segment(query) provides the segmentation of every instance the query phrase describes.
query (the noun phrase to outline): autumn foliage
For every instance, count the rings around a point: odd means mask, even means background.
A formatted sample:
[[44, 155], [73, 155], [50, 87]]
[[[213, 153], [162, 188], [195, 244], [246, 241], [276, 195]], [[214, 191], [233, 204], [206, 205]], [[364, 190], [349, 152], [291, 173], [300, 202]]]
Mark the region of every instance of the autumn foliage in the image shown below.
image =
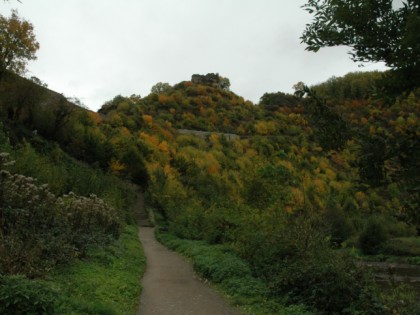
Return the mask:
[[[345, 254], [351, 247], [368, 253], [371, 236], [377, 232], [369, 222], [375, 222], [384, 237], [374, 251], [383, 254], [391, 251], [397, 239], [416, 237], [420, 222], [417, 210], [419, 201], [417, 176], [420, 103], [418, 90], [401, 95], [391, 103], [360, 89], [348, 90], [349, 82], [373, 82], [378, 74], [359, 74], [329, 81], [312, 89], [303, 100], [283, 93], [266, 93], [256, 105], [229, 91], [206, 85], [183, 82], [144, 97], [133, 95], [128, 97], [118, 96], [109, 101], [96, 113], [79, 110], [72, 112], [56, 134], [45, 128], [40, 132], [56, 140], [68, 153], [103, 170], [141, 185], [146, 189], [147, 203], [165, 228], [179, 237], [198, 240], [226, 247], [249, 264], [253, 275], [263, 280], [271, 296], [287, 296], [287, 303], [305, 303], [311, 308], [327, 314], [340, 313], [349, 308], [361, 311], [367, 304], [373, 310], [370, 314], [384, 314], [371, 278]], [[31, 106], [20, 106], [17, 98], [10, 118], [7, 110], [1, 114], [11, 127], [17, 121], [35, 129], [41, 125], [31, 115]], [[342, 86], [343, 94], [336, 98], [329, 96], [337, 85]], [[58, 107], [47, 114], [54, 118], [66, 108]]]
[[25, 73], [27, 61], [36, 59], [35, 53], [39, 48], [39, 44], [36, 40], [33, 30], [33, 25], [29, 22], [19, 17], [17, 11], [12, 11], [11, 17], [7, 18], [1, 15], [0, 16], [0, 71], [9, 70], [19, 74]]

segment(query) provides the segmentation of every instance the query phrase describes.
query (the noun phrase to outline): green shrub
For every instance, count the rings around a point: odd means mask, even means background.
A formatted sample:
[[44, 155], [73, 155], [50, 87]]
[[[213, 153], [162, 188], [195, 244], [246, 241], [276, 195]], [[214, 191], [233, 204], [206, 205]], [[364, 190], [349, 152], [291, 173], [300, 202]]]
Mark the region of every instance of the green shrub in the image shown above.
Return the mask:
[[9, 158], [15, 161], [5, 168], [13, 174], [21, 174], [28, 177], [36, 178], [38, 183], [43, 184], [48, 184], [48, 188], [53, 194], [58, 195], [68, 194], [71, 191], [78, 195], [87, 196], [94, 194], [101, 198], [116, 209], [120, 209], [122, 217], [129, 223], [134, 222], [133, 214], [127, 212], [123, 214], [123, 209], [128, 209], [135, 199], [135, 193], [133, 187], [127, 183], [116, 177], [105, 173], [100, 169], [96, 167], [91, 167], [74, 159], [68, 155], [55, 143], [47, 141], [41, 137], [30, 134], [28, 137], [31, 142], [25, 142], [12, 146], [9, 139], [14, 136], [13, 131], [7, 133], [4, 126], [0, 121], [0, 152], [9, 153]]
[[399, 256], [420, 256], [420, 237], [400, 237], [398, 238], [394, 238], [390, 239], [385, 243], [384, 248], [384, 252], [387, 254]]
[[82, 255], [84, 255], [88, 246], [92, 244], [107, 244], [110, 238], [118, 238], [120, 233], [121, 224], [118, 216], [115, 210], [95, 195], [87, 197], [82, 197], [71, 193], [57, 199], [57, 211], [66, 217], [65, 221], [70, 234], [68, 241], [71, 242]]
[[193, 263], [194, 269], [207, 278], [213, 282], [217, 283], [221, 283], [225, 279], [249, 276], [251, 275], [251, 271], [248, 265], [243, 261], [239, 258], [231, 254], [227, 254], [216, 251], [212, 252], [208, 250], [206, 252], [202, 252], [200, 255], [196, 255]]
[[27, 314], [27, 315], [50, 314], [56, 314], [56, 305], [57, 293], [52, 289], [41, 282], [33, 280], [29, 280], [22, 276], [0, 276], [0, 313], [4, 315]]
[[58, 266], [48, 274], [48, 278], [59, 290], [60, 307], [55, 314], [90, 315], [135, 314], [138, 307], [141, 286], [140, 279], [146, 267], [146, 260], [137, 235], [137, 226], [127, 225], [123, 228], [120, 238], [103, 247], [89, 248], [87, 258]]
[[0, 228], [1, 232], [0, 247], [0, 272], [11, 274], [21, 273], [32, 276], [43, 275], [56, 264], [85, 254], [88, 246], [94, 244], [106, 244], [110, 239], [119, 237], [120, 221], [116, 211], [94, 195], [87, 197], [81, 197], [72, 193], [59, 198], [50, 192], [47, 185], [38, 185], [35, 179], [18, 174], [12, 174], [1, 167], [6, 165], [7, 154], [1, 152], [0, 157]]
[[341, 258], [331, 252], [323, 252], [316, 256], [308, 257], [284, 264], [283, 268], [273, 275], [272, 284], [272, 293], [279, 296], [287, 296], [289, 302], [294, 304], [303, 303], [308, 306], [313, 307], [323, 314], [345, 314], [347, 309], [352, 309], [359, 312], [366, 311], [360, 314], [372, 314], [376, 315], [383, 314], [383, 308], [381, 304], [377, 302], [379, 295], [371, 277], [362, 269], [354, 265], [349, 258]]
[[418, 298], [418, 293], [411, 285], [398, 283], [391, 281], [389, 284], [389, 286], [382, 295], [382, 298], [387, 309], [389, 314], [408, 315], [416, 314], [420, 314], [420, 302]]
[[238, 296], [252, 301], [253, 299], [257, 300], [263, 296], [267, 296], [268, 292], [266, 285], [260, 280], [253, 277], [249, 275], [245, 275], [241, 277], [229, 277], [225, 279], [222, 283], [222, 287], [228, 292], [232, 295], [236, 297]]
[[352, 227], [348, 219], [342, 209], [337, 209], [329, 208], [324, 215], [323, 218], [325, 222], [327, 234], [331, 236], [331, 241], [335, 246], [339, 246], [345, 241], [351, 237], [352, 232]]
[[385, 229], [381, 223], [376, 218], [370, 219], [365, 228], [361, 234], [359, 238], [359, 246], [363, 253], [368, 255], [372, 255], [377, 254], [381, 251], [383, 246], [387, 239], [387, 235]]

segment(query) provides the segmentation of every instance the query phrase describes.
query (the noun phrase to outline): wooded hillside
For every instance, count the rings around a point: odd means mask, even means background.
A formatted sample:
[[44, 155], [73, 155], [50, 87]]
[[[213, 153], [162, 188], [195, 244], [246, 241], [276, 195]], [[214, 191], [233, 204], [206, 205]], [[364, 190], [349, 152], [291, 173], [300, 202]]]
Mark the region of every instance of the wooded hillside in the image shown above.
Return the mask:
[[[419, 255], [418, 175], [420, 90], [404, 93], [392, 101], [379, 97], [371, 87], [381, 77], [381, 73], [354, 73], [341, 78], [333, 78], [322, 84], [309, 88], [301, 84], [297, 86], [297, 96], [280, 93], [265, 93], [258, 104], [253, 104], [225, 88], [186, 81], [160, 89], [143, 98], [134, 94], [128, 97], [118, 96], [108, 102], [96, 113], [70, 103], [63, 97], [16, 75], [6, 72], [2, 77], [0, 88], [1, 115], [8, 141], [13, 145], [25, 143], [37, 150], [45, 150], [40, 137], [57, 144], [70, 155], [102, 171], [130, 180], [146, 189], [148, 204], [165, 228], [179, 237], [226, 246], [249, 264], [252, 275], [265, 283], [269, 296], [286, 298], [286, 303], [305, 304], [311, 309], [327, 314], [352, 309], [361, 310], [366, 303], [372, 310], [369, 314], [380, 314], [389, 301], [383, 300], [383, 306], [373, 305], [378, 297], [371, 279], [348, 255], [355, 250], [364, 254], [401, 255], [413, 263]], [[199, 136], [178, 131], [186, 129], [207, 132]], [[55, 188], [58, 193], [69, 193], [64, 184]], [[224, 137], [223, 133], [236, 134], [233, 138]], [[58, 148], [48, 154], [54, 158]]]

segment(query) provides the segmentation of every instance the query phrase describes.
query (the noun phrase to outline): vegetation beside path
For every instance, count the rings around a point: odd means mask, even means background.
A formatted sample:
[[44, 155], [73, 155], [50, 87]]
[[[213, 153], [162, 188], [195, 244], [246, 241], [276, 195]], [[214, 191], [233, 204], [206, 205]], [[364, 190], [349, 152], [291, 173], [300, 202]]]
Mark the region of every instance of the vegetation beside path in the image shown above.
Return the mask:
[[145, 258], [137, 234], [137, 228], [132, 210], [135, 200], [135, 192], [132, 187], [120, 179], [77, 161], [66, 154], [55, 144], [35, 136], [27, 141], [11, 144], [12, 130], [5, 131], [0, 127], [0, 133], [0, 314], [135, 314], [141, 290], [140, 280], [145, 268]]
[[60, 285], [60, 291], [62, 298], [61, 314], [135, 314], [138, 304], [141, 291], [140, 279], [145, 270], [146, 262], [137, 234], [137, 226], [130, 225], [125, 227], [120, 239], [108, 247], [100, 250], [93, 250], [90, 254], [90, 259], [83, 261], [78, 261], [71, 265], [56, 270], [51, 277], [51, 281]]
[[195, 271], [202, 277], [211, 282], [217, 290], [227, 297], [231, 304], [238, 306], [244, 314], [261, 315], [307, 315], [314, 314], [306, 309], [304, 305], [292, 305], [286, 306], [285, 301], [270, 295], [264, 282], [252, 276], [251, 269], [248, 263], [244, 260], [238, 257], [228, 246], [222, 245], [211, 245], [203, 241], [197, 241], [178, 238], [174, 235], [170, 233], [157, 230], [156, 237], [160, 242], [169, 248], [176, 251], [190, 259]]

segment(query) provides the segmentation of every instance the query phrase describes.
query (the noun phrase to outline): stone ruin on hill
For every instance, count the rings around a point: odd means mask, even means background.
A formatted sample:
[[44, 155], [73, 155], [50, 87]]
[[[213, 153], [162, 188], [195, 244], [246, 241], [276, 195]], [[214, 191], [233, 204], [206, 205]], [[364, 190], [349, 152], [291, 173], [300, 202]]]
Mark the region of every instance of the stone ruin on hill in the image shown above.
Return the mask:
[[230, 84], [229, 79], [223, 77], [218, 74], [210, 73], [209, 73], [205, 75], [193, 74], [191, 78], [191, 82], [194, 84], [208, 85], [213, 87], [216, 88], [220, 88], [225, 90], [229, 90]]
[[192, 75], [191, 82], [195, 84], [209, 85], [215, 87], [219, 87], [220, 82], [220, 78], [219, 74], [209, 73], [205, 75], [194, 74]]

